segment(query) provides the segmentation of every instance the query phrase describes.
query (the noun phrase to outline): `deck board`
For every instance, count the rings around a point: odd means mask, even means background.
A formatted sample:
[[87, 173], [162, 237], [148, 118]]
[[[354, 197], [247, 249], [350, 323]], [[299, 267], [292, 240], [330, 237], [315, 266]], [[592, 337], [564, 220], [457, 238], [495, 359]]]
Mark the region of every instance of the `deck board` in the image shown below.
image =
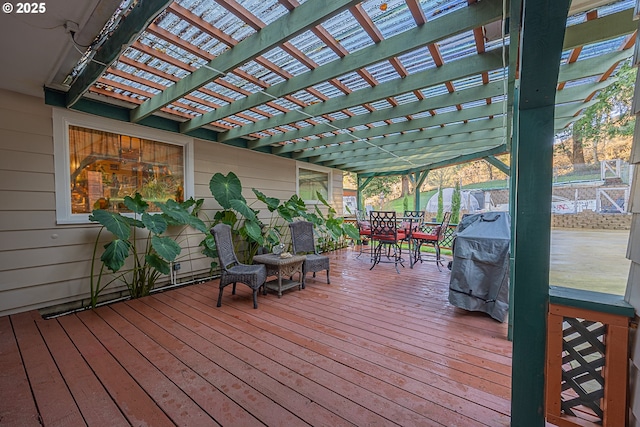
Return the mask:
[[[46, 320], [32, 312], [0, 318], [0, 399], [0, 423], [11, 419], [9, 425], [41, 425], [72, 425], [148, 425], [300, 426], [304, 425], [457, 426], [509, 426], [511, 345], [506, 339], [507, 327], [483, 314], [466, 312], [447, 304], [449, 272], [427, 263], [395, 270], [393, 265], [380, 264], [370, 271], [368, 259], [350, 249], [331, 253], [331, 285], [326, 284], [324, 274], [307, 278], [306, 289], [286, 291], [281, 299], [272, 293], [258, 296], [259, 309], [253, 310], [250, 289], [240, 284], [235, 296], [226, 288], [220, 309], [216, 307], [217, 281], [182, 287], [139, 299]], [[7, 399], [7, 384], [12, 385], [14, 399]]]

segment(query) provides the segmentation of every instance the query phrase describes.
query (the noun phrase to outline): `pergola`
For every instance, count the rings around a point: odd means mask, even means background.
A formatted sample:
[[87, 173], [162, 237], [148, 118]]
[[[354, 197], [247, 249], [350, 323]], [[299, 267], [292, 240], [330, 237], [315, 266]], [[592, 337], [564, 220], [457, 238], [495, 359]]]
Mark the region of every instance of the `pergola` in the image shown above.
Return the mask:
[[[635, 1], [505, 0], [394, 0], [386, 1], [336, 0], [262, 0], [258, 1], [145, 0], [125, 1], [64, 82], [45, 89], [46, 103], [222, 143], [355, 173], [362, 189], [369, 178], [382, 175], [411, 175], [420, 184], [431, 169], [482, 159], [511, 175], [513, 231], [512, 256], [514, 364], [513, 368], [512, 425], [526, 425], [543, 417], [545, 320], [548, 297], [549, 242], [550, 216], [552, 151], [554, 135], [578, 120], [600, 90], [613, 83], [619, 64], [633, 55], [637, 24], [633, 20]], [[495, 156], [510, 153], [509, 166]]]

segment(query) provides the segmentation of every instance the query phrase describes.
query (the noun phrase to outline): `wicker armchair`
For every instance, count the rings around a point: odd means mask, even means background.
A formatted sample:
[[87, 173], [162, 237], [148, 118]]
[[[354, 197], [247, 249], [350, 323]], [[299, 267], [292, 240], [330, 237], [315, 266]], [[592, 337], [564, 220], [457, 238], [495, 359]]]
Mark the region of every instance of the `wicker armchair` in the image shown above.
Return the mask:
[[315, 278], [316, 272], [326, 270], [327, 274], [327, 283], [330, 284], [330, 268], [329, 257], [318, 254], [314, 241], [313, 226], [312, 222], [302, 221], [298, 221], [289, 224], [292, 240], [293, 254], [299, 254], [301, 253], [306, 255], [306, 259], [303, 265], [303, 288], [305, 284], [306, 273], [310, 271]]
[[257, 294], [259, 289], [264, 285], [266, 278], [266, 269], [265, 265], [249, 265], [240, 263], [238, 260], [234, 250], [231, 232], [231, 226], [221, 223], [214, 226], [211, 230], [216, 243], [216, 246], [222, 270], [219, 287], [219, 294], [217, 303], [217, 307], [221, 307], [221, 303], [224, 287], [233, 283], [232, 294], [236, 295], [236, 282], [244, 283], [253, 290], [253, 301], [254, 309], [257, 308]]

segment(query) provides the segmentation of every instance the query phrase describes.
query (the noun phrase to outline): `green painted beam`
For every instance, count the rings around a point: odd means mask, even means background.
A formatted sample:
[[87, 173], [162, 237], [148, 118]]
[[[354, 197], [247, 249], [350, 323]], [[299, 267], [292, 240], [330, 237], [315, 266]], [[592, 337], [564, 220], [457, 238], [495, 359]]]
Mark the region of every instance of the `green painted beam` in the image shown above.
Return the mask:
[[224, 52], [206, 64], [134, 109], [131, 113], [131, 122], [137, 122], [158, 110], [230, 71], [254, 59], [262, 54], [287, 41], [349, 8], [357, 4], [359, 0], [334, 0], [328, 3], [320, 2], [306, 2], [259, 31], [246, 38], [232, 48]]
[[504, 129], [501, 128], [477, 131], [466, 134], [456, 134], [415, 141], [411, 141], [395, 144], [377, 146], [373, 146], [347, 151], [328, 154], [309, 158], [309, 162], [327, 166], [336, 167], [336, 165], [347, 164], [362, 158], [383, 159], [388, 157], [417, 155], [425, 153], [431, 153], [435, 150], [439, 150], [443, 151], [456, 144], [472, 143], [483, 140], [492, 139], [500, 139], [504, 140]]
[[556, 92], [567, 17], [571, 0], [525, 0], [522, 14], [523, 19], [521, 40], [519, 102], [517, 136], [518, 152], [514, 168], [516, 198], [512, 226], [515, 230], [512, 246], [516, 255], [513, 265], [513, 347], [511, 401], [511, 426], [545, 426], [545, 383], [547, 320], [549, 296], [549, 278], [552, 174], [554, 133], [553, 126]]
[[[312, 162], [312, 163], [334, 168], [341, 169], [351, 167], [358, 167], [366, 165], [375, 169], [381, 166], [387, 166], [393, 163], [398, 163], [408, 161], [418, 164], [422, 164], [425, 159], [438, 162], [442, 158], [447, 158], [457, 154], [464, 153], [469, 154], [473, 151], [483, 151], [490, 147], [494, 147], [503, 143], [502, 130], [499, 131], [493, 131], [498, 137], [477, 137], [480, 139], [469, 141], [461, 141], [442, 144], [437, 146], [427, 147], [417, 150], [413, 150], [409, 149], [403, 150], [384, 152], [377, 150], [378, 152], [363, 156], [344, 156], [340, 159], [333, 160], [325, 162]], [[478, 132], [483, 135], [486, 132]], [[448, 139], [452, 139], [456, 137], [448, 137]]]
[[573, 117], [582, 110], [584, 110], [597, 103], [599, 101], [595, 98], [590, 101], [586, 102], [580, 102], [560, 105], [555, 107], [554, 116], [556, 119]]
[[488, 156], [483, 160], [485, 160], [492, 165], [508, 176], [510, 176], [510, 171], [511, 173], [510, 167], [498, 159], [494, 156]]
[[596, 19], [567, 27], [564, 38], [563, 50], [570, 50], [578, 47], [612, 39], [624, 35], [633, 33], [637, 28], [637, 22], [633, 18], [633, 8], [632, 8]]
[[[500, 113], [501, 109], [498, 105], [493, 104], [489, 106], [476, 107], [472, 109], [457, 111], [399, 123], [386, 126], [381, 126], [351, 133], [322, 138], [321, 141], [313, 140], [313, 144], [300, 143], [306, 147], [315, 148], [294, 152], [292, 157], [299, 159], [317, 155], [316, 151], [327, 153], [349, 149], [350, 144], [359, 144], [363, 146], [371, 146], [363, 141], [367, 139], [374, 143], [379, 143], [379, 137], [384, 136], [385, 143], [393, 143], [435, 137], [460, 132], [469, 132], [480, 129], [501, 127], [501, 122], [499, 118], [487, 119], [494, 112]], [[465, 127], [462, 121], [474, 119], [470, 124], [474, 126]], [[488, 113], [485, 119], [477, 115]], [[461, 120], [456, 120], [462, 117], [468, 117]], [[401, 135], [397, 132], [408, 132]], [[282, 152], [288, 152], [294, 150], [287, 150]], [[343, 143], [353, 141], [349, 144]], [[421, 131], [417, 129], [425, 129]]]
[[412, 162], [418, 161], [428, 158], [436, 158], [440, 156], [448, 157], [452, 154], [460, 153], [464, 151], [469, 155], [471, 151], [484, 150], [489, 146], [494, 146], [499, 145], [505, 141], [502, 135], [502, 129], [489, 132], [478, 132], [477, 140], [460, 140], [459, 136], [454, 136], [442, 138], [457, 142], [442, 143], [438, 145], [416, 149], [408, 148], [401, 150], [395, 150], [384, 152], [377, 150], [366, 155], [351, 156], [351, 155], [324, 162], [318, 162], [312, 161], [312, 163], [340, 169], [350, 167], [366, 164], [375, 165], [387, 165], [398, 160], [398, 155], [403, 161], [408, 160]]
[[483, 152], [489, 149], [504, 145], [501, 138], [490, 140], [478, 141], [466, 147], [463, 143], [459, 144], [457, 149], [447, 151], [443, 150], [437, 150], [432, 153], [423, 154], [407, 155], [400, 157], [387, 157], [383, 159], [376, 159], [350, 162], [339, 169], [346, 170], [350, 170], [355, 169], [363, 171], [367, 169], [373, 170], [377, 170], [385, 168], [397, 168], [403, 165], [409, 165], [411, 170], [422, 170], [426, 168], [432, 168], [432, 164], [461, 156], [471, 155], [477, 152]]
[[485, 0], [451, 13], [429, 22], [429, 25], [420, 26], [351, 53], [345, 57], [331, 62], [316, 69], [295, 76], [281, 83], [272, 86], [261, 92], [253, 94], [210, 112], [197, 117], [181, 125], [182, 132], [187, 132], [215, 121], [263, 104], [267, 100], [282, 97], [347, 74], [352, 72], [389, 59], [400, 56], [426, 45], [435, 43], [500, 19], [502, 12], [502, 2], [498, 0]]
[[[468, 143], [485, 139], [504, 138], [504, 128], [488, 128], [465, 133], [452, 133], [448, 135], [439, 136], [425, 139], [409, 140], [405, 142], [400, 142], [387, 144], [383, 143], [386, 138], [380, 138], [378, 145], [370, 146], [364, 145], [364, 148], [355, 148], [352, 151], [347, 149], [317, 156], [310, 157], [309, 161], [318, 164], [322, 163], [328, 166], [333, 166], [340, 164], [348, 163], [362, 157], [370, 157], [374, 158], [378, 156], [382, 158], [386, 157], [388, 153], [392, 153], [396, 155], [409, 155], [412, 153], [419, 154], [425, 152], [433, 152], [433, 150], [446, 150], [450, 145], [468, 142]], [[352, 144], [345, 144], [350, 145], [360, 144], [360, 142]]]
[[346, 96], [341, 96], [297, 110], [232, 129], [220, 134], [221, 142], [230, 139], [248, 135], [259, 131], [305, 120], [311, 117], [317, 117], [334, 112], [410, 92], [466, 77], [501, 68], [502, 60], [500, 51], [492, 51], [479, 55], [475, 55], [453, 61], [436, 68], [432, 68], [406, 77], [400, 80], [395, 80], [373, 87], [356, 91]]
[[[256, 148], [268, 145], [332, 131], [336, 128], [345, 129], [394, 118], [416, 114], [433, 109], [437, 109], [501, 95], [503, 91], [503, 86], [499, 81], [488, 84], [409, 103], [348, 118], [334, 121], [331, 125], [325, 124], [319, 124], [249, 142], [249, 148]], [[414, 120], [410, 122], [406, 122], [404, 130], [426, 127], [437, 126], [458, 121], [468, 120], [479, 117], [483, 117], [483, 112], [496, 112], [497, 108], [493, 103], [491, 106], [481, 106]], [[328, 144], [324, 141], [331, 137], [320, 140], [312, 140], [283, 145], [271, 148], [274, 154], [278, 154], [310, 148]], [[369, 137], [369, 131], [377, 133], [380, 129], [375, 128], [370, 130], [352, 132], [357, 136], [363, 138]], [[342, 142], [354, 139], [347, 135], [333, 139], [332, 143]]]
[[371, 182], [373, 178], [373, 176], [368, 177], [362, 182], [363, 181], [362, 177], [356, 175], [357, 189], [357, 209], [361, 211], [363, 210], [362, 205], [362, 196], [361, 194], [364, 189]]
[[616, 51], [568, 64], [561, 65], [558, 78], [558, 82], [565, 82], [603, 74], [612, 66], [621, 61], [623, 61], [633, 55], [633, 48], [621, 51]]
[[414, 209], [417, 211], [421, 210], [420, 189], [427, 177], [430, 171], [428, 169], [421, 172], [415, 172], [416, 177], [416, 181], [414, 191], [415, 195], [414, 200]]
[[578, 120], [584, 116], [584, 114], [581, 114], [575, 117], [563, 118], [554, 120], [554, 129], [556, 132], [566, 128], [568, 126], [572, 123]]
[[153, 20], [170, 4], [173, 0], [146, 0], [138, 3], [120, 23], [115, 30], [104, 43], [67, 91], [65, 103], [65, 108], [71, 108], [96, 81], [104, 72]]
[[367, 141], [361, 140], [343, 144], [330, 146], [293, 153], [293, 158], [299, 159], [318, 156], [322, 157], [316, 160], [322, 161], [344, 156], [345, 152], [356, 155], [359, 149], [375, 149], [373, 146], [391, 149], [401, 148], [396, 144], [405, 143], [410, 143], [403, 145], [410, 149], [411, 146], [420, 147], [423, 142], [439, 137], [460, 134], [466, 134], [482, 130], [502, 128], [500, 119], [485, 119], [466, 123], [453, 124], [448, 126], [431, 128], [420, 131], [415, 131], [402, 134], [396, 134], [378, 137]]
[[500, 146], [486, 150], [486, 151], [474, 153], [468, 155], [460, 156], [434, 163], [426, 163], [422, 166], [413, 168], [382, 168], [377, 171], [362, 171], [360, 172], [354, 171], [364, 178], [372, 176], [384, 176], [405, 175], [421, 171], [419, 170], [429, 169], [433, 170], [435, 169], [452, 166], [458, 164], [462, 164], [481, 159], [490, 155], [498, 155], [506, 153], [507, 148], [505, 144]]
[[613, 77], [602, 82], [594, 84], [585, 84], [574, 86], [557, 91], [555, 99], [556, 105], [573, 102], [582, 102], [590, 95], [609, 86], [617, 80]]

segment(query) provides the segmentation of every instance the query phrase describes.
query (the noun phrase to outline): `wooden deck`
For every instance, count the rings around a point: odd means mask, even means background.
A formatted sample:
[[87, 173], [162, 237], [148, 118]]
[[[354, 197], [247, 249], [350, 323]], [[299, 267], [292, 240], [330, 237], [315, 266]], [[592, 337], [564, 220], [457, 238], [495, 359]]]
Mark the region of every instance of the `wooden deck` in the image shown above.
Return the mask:
[[273, 294], [259, 297], [259, 309], [253, 310], [249, 288], [239, 284], [236, 297], [227, 288], [221, 309], [215, 307], [218, 289], [215, 281], [176, 289], [140, 299], [43, 321], [36, 311], [0, 318], [0, 426], [116, 426], [120, 425], [249, 426], [347, 425], [366, 426], [509, 426], [511, 345], [506, 339], [507, 327], [483, 314], [465, 312], [447, 304], [449, 271], [439, 272], [432, 263], [403, 268], [398, 275], [391, 264], [380, 264], [370, 271], [367, 256], [356, 259], [352, 249], [331, 253], [331, 285], [326, 284], [321, 273], [316, 280], [308, 278], [306, 290], [289, 289], [280, 300]]

